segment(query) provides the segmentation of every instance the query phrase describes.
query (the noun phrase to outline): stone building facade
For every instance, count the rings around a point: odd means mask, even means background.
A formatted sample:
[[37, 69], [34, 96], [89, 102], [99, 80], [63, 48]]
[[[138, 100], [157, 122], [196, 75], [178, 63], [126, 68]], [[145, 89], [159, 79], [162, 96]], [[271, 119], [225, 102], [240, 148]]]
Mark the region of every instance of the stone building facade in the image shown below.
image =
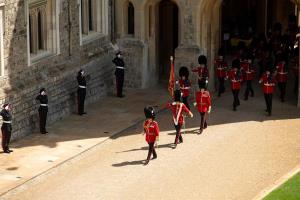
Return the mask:
[[139, 87], [146, 88], [157, 83], [161, 80], [167, 80], [168, 72], [170, 64], [169, 58], [172, 54], [175, 58], [175, 69], [177, 73], [180, 66], [197, 67], [197, 59], [200, 54], [206, 55], [208, 59], [208, 64], [211, 76], [209, 87], [212, 91], [215, 87], [213, 61], [217, 55], [218, 50], [222, 41], [222, 20], [224, 12], [221, 11], [225, 4], [231, 3], [234, 12], [238, 12], [241, 7], [248, 6], [254, 2], [257, 4], [256, 9], [256, 22], [257, 30], [263, 32], [267, 33], [267, 25], [277, 22], [281, 23], [286, 27], [289, 14], [293, 9], [297, 10], [294, 3], [299, 1], [273, 0], [247, 0], [243, 1], [225, 0], [115, 0], [115, 33], [119, 47], [124, 50], [130, 73], [127, 77], [126, 84], [131, 87]]
[[1, 89], [0, 96], [0, 103], [9, 102], [13, 104], [13, 140], [31, 132], [37, 129], [38, 116], [37, 111], [39, 105], [35, 100], [41, 87], [45, 87], [48, 93], [49, 103], [48, 124], [56, 121], [76, 111], [77, 72], [81, 69], [86, 70], [87, 78], [87, 103], [92, 102], [102, 97], [112, 93], [113, 77], [113, 67], [111, 61], [115, 51], [111, 42], [111, 1], [105, 0], [0, 0], [0, 57], [1, 61], [0, 80]]
[[[49, 114], [48, 122], [52, 123], [76, 111], [76, 93], [77, 87], [76, 76], [78, 69], [85, 69], [87, 73], [87, 103], [92, 102], [102, 97], [113, 93], [114, 75], [114, 69], [111, 62], [116, 49], [120, 48], [123, 52], [126, 64], [126, 74], [125, 87], [136, 88], [148, 88], [156, 84], [161, 80], [167, 80], [169, 67], [169, 56], [174, 54], [176, 71], [181, 66], [196, 66], [199, 54], [206, 54], [211, 67], [219, 48], [222, 37], [221, 23], [222, 19], [222, 3], [229, 0], [112, 0], [0, 0], [0, 103], [9, 102], [13, 103], [13, 138], [18, 138], [36, 130], [38, 118], [37, 112], [38, 104], [34, 100], [41, 87], [45, 87], [48, 91], [49, 101]], [[286, 9], [280, 9], [285, 4], [286, 0], [272, 0], [276, 6], [275, 18], [281, 19], [287, 16]], [[262, 14], [268, 0], [261, 0]], [[210, 67], [211, 79], [215, 71]], [[258, 19], [261, 23], [261, 27], [266, 22], [262, 19]], [[210, 89], [214, 88], [214, 81], [211, 81]], [[298, 0], [292, 0], [295, 4], [299, 5]]]

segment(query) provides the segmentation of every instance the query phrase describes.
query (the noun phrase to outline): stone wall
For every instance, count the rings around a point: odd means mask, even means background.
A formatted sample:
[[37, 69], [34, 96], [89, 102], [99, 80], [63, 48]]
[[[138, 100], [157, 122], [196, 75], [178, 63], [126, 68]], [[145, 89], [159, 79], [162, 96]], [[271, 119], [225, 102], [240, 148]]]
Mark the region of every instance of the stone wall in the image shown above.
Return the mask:
[[25, 135], [36, 131], [38, 126], [38, 114], [37, 110], [39, 105], [35, 100], [41, 87], [45, 87], [48, 92], [49, 103], [48, 124], [57, 121], [70, 114], [76, 112], [76, 97], [77, 85], [76, 76], [79, 69], [86, 69], [87, 81], [87, 104], [107, 95], [112, 94], [113, 86], [113, 67], [111, 61], [114, 54], [114, 50], [108, 35], [104, 35], [80, 46], [79, 18], [79, 6], [76, 1], [63, 0], [57, 1], [60, 5], [59, 21], [60, 53], [43, 59], [38, 62], [28, 66], [27, 39], [27, 18], [25, 14], [25, 0], [3, 0], [5, 12], [4, 25], [5, 32], [4, 37], [5, 76], [0, 78], [0, 103], [9, 102], [13, 104], [13, 139], [19, 138]]

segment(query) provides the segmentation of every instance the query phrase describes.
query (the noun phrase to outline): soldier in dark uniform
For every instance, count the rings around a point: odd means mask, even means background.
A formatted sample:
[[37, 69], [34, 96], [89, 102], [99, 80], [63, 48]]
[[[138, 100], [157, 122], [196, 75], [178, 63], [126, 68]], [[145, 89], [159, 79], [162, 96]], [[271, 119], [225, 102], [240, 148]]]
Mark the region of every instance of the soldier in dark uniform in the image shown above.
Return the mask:
[[78, 99], [78, 114], [81, 115], [86, 114], [86, 112], [84, 110], [84, 105], [86, 94], [86, 80], [84, 75], [84, 71], [82, 70], [81, 69], [78, 73], [77, 77], [78, 85], [77, 95]]
[[1, 128], [2, 134], [2, 148], [4, 152], [5, 153], [9, 153], [13, 151], [9, 149], [10, 138], [11, 138], [12, 127], [11, 122], [12, 124], [12, 116], [10, 112], [11, 108], [11, 105], [9, 104], [4, 104], [3, 107], [2, 111], [0, 113], [3, 119], [3, 123]]
[[115, 74], [116, 78], [116, 84], [117, 92], [117, 96], [121, 98], [125, 96], [122, 93], [124, 81], [124, 70], [125, 64], [120, 51], [116, 54], [116, 56], [112, 61], [116, 66]]
[[38, 110], [39, 112], [40, 128], [40, 132], [41, 134], [45, 134], [49, 132], [46, 131], [46, 124], [48, 109], [48, 99], [45, 88], [42, 88], [40, 91], [39, 95], [35, 98], [40, 102], [40, 106]]

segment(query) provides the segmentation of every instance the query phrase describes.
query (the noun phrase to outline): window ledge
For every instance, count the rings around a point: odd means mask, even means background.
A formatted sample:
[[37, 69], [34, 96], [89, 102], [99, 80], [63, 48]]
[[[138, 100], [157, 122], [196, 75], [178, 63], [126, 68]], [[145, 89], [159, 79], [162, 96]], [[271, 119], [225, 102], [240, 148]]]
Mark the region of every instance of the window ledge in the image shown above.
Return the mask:
[[42, 51], [40, 52], [36, 53], [38, 54], [31, 54], [30, 57], [30, 61], [31, 65], [34, 64], [35, 64], [40, 61], [47, 58], [54, 56], [54, 53], [49, 51]]
[[82, 34], [82, 45], [84, 45], [94, 41], [101, 38], [107, 36], [102, 33], [96, 32], [90, 32], [88, 35], [84, 34]]

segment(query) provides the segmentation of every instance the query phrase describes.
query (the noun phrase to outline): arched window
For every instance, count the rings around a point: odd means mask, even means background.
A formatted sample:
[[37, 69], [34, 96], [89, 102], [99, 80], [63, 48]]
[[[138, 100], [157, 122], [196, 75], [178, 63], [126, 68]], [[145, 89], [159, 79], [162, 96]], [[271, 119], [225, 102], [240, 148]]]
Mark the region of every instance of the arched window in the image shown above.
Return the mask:
[[134, 34], [134, 7], [132, 3], [130, 2], [129, 1], [128, 8], [128, 34]]

